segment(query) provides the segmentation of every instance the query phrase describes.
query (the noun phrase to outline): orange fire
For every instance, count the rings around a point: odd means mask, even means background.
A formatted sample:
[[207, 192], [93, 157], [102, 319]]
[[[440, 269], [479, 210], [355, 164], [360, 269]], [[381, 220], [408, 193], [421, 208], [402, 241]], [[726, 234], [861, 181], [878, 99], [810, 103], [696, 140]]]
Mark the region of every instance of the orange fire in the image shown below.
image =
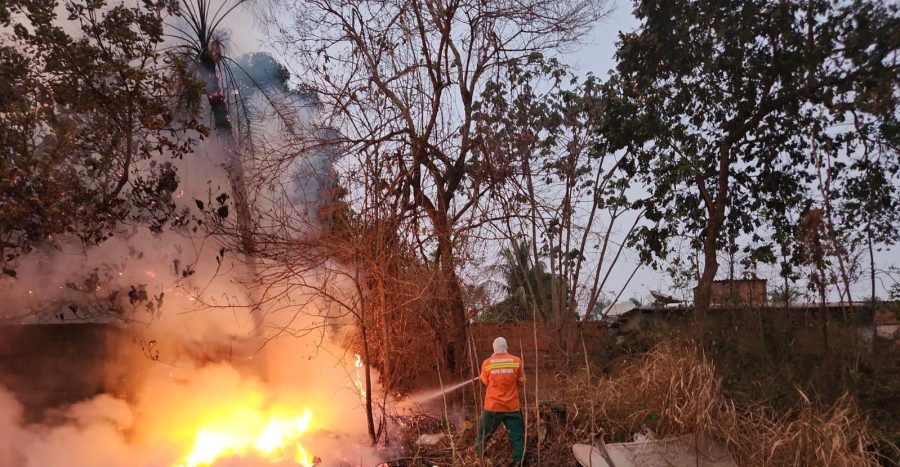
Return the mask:
[[246, 407], [231, 407], [223, 410], [220, 416], [209, 420], [197, 429], [190, 450], [181, 463], [182, 467], [196, 467], [213, 465], [216, 461], [232, 457], [251, 457], [278, 462], [292, 461], [297, 464], [306, 467], [313, 467], [316, 463], [316, 458], [308, 453], [300, 441], [303, 436], [311, 429], [312, 413], [309, 409], [304, 409], [299, 415], [285, 409], [274, 409], [266, 413], [250, 404]]
[[[143, 383], [135, 409], [136, 419], [132, 434], [135, 443], [152, 448], [166, 464], [181, 467], [213, 467], [223, 465], [298, 465], [308, 467], [320, 464], [321, 460], [313, 455], [333, 441], [331, 435], [333, 428], [355, 423], [345, 418], [350, 409], [331, 406], [339, 402], [348, 403], [347, 394], [327, 394], [296, 383], [264, 382], [252, 375], [243, 374], [229, 364], [211, 364], [200, 368], [166, 369], [155, 374]], [[313, 384], [320, 386], [329, 382], [329, 377], [346, 385], [346, 375], [335, 370], [319, 374]], [[346, 363], [348, 371], [352, 371], [352, 360]], [[328, 457], [339, 455], [328, 451]]]

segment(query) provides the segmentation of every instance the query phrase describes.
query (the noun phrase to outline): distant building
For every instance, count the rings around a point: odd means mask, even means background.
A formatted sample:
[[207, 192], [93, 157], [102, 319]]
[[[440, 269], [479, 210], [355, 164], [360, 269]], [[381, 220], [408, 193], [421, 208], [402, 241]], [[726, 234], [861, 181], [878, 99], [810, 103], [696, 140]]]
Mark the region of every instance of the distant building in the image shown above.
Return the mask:
[[900, 303], [894, 302], [892, 306], [885, 304], [882, 305], [882, 309], [877, 310], [874, 318], [875, 324], [875, 334], [880, 338], [886, 340], [891, 341], [900, 346]]
[[[749, 305], [764, 304], [768, 302], [767, 293], [767, 283], [766, 279], [751, 278], [749, 279], [737, 279], [717, 280], [713, 282], [711, 289], [710, 305]], [[696, 295], [697, 288], [693, 289]]]

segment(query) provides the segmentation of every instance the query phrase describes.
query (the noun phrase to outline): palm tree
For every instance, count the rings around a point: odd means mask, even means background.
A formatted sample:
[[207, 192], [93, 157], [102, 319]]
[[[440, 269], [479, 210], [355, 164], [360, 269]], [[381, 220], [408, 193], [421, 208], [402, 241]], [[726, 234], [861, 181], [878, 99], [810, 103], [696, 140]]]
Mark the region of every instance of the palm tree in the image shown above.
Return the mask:
[[[248, 103], [250, 95], [261, 94], [284, 123], [291, 121], [290, 109], [277, 100], [274, 94], [287, 92], [288, 71], [268, 54], [256, 53], [234, 60], [227, 55], [227, 36], [220, 28], [224, 19], [238, 8], [248, 2], [244, 0], [223, 1], [215, 10], [209, 0], [181, 0], [183, 24], [167, 24], [170, 29], [169, 35], [177, 40], [176, 52], [187, 65], [203, 87], [216, 136], [224, 151], [224, 165], [231, 188], [234, 206], [236, 211], [239, 247], [245, 256], [250, 282], [258, 281], [256, 259], [258, 253], [252, 213], [251, 200], [248, 195], [246, 171], [241, 158], [242, 149], [253, 151], [251, 112]], [[250, 299], [257, 327], [261, 327], [263, 316], [259, 307], [261, 300], [250, 286]], [[189, 88], [187, 97], [195, 102], [200, 96]], [[292, 131], [292, 126], [286, 125], [287, 130]]]
[[[507, 296], [503, 303], [514, 308], [514, 314], [517, 319], [525, 319], [531, 314], [527, 311], [534, 303], [541, 320], [548, 321], [553, 317], [554, 302], [552, 290], [556, 285], [559, 297], [567, 297], [567, 285], [562, 283], [562, 278], [547, 271], [547, 265], [542, 261], [533, 261], [530, 244], [524, 241], [504, 249], [500, 253], [501, 261], [496, 267], [502, 278], [503, 288]], [[570, 316], [567, 312], [560, 316]]]
[[248, 257], [248, 263], [253, 270], [253, 261], [249, 261], [255, 249], [244, 169], [240, 157], [232, 123], [229, 112], [229, 96], [224, 85], [223, 76], [233, 76], [232, 68], [225, 54], [226, 37], [218, 28], [226, 17], [245, 2], [238, 0], [226, 8], [227, 2], [223, 2], [213, 13], [212, 6], [208, 0], [182, 0], [181, 3], [186, 26], [171, 24], [167, 25], [175, 32], [169, 34], [181, 42], [177, 48], [180, 56], [189, 64], [198, 80], [202, 83], [211, 114], [216, 135], [225, 152], [225, 168], [233, 193], [237, 217], [241, 248]]

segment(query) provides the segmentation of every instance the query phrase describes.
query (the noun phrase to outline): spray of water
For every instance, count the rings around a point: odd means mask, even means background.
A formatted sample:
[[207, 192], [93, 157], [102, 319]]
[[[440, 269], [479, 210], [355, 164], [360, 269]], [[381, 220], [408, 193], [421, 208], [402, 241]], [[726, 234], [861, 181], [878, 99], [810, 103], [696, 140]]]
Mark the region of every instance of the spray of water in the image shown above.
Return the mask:
[[449, 386], [419, 392], [412, 395], [408, 398], [409, 401], [416, 404], [422, 404], [428, 402], [459, 389], [468, 384], [479, 379], [478, 376], [470, 380], [465, 380]]

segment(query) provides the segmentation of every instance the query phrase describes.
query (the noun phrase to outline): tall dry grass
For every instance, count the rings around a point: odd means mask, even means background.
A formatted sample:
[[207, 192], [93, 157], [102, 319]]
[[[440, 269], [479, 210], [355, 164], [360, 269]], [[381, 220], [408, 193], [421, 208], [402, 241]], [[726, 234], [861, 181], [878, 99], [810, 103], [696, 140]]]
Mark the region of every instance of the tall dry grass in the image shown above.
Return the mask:
[[860, 414], [852, 397], [846, 394], [830, 407], [819, 407], [807, 399], [803, 405], [786, 414], [772, 415], [761, 409], [745, 410], [738, 419], [742, 424], [732, 431], [741, 437], [730, 436], [731, 441], [743, 464], [766, 465], [801, 465], [856, 466], [879, 465], [877, 456], [870, 450], [875, 440], [868, 434], [867, 419]]
[[804, 397], [804, 404], [780, 415], [762, 406], [739, 408], [722, 395], [721, 386], [714, 364], [693, 344], [667, 342], [656, 347], [646, 354], [628, 361], [616, 368], [611, 375], [598, 381], [588, 381], [583, 374], [571, 377], [553, 396], [568, 403], [574, 410], [560, 442], [590, 442], [591, 433], [602, 428], [606, 442], [629, 441], [632, 435], [648, 428], [661, 437], [694, 434], [708, 435], [723, 442], [740, 465], [757, 466], [879, 466], [877, 455], [870, 449], [875, 441], [869, 433], [866, 418], [860, 413], [851, 397], [846, 395], [832, 405], [823, 407]]

